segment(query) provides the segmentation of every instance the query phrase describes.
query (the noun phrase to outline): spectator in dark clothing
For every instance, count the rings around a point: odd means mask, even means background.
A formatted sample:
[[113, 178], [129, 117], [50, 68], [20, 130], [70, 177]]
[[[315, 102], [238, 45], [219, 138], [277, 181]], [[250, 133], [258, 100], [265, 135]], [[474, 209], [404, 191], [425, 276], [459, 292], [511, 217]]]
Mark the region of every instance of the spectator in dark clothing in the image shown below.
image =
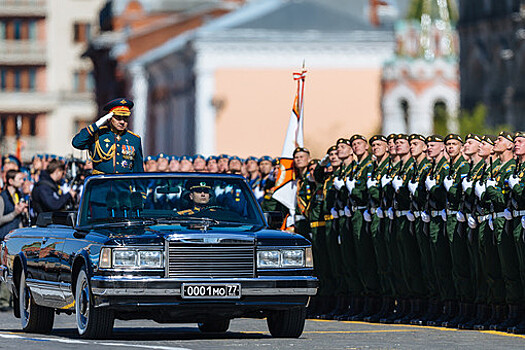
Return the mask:
[[[22, 215], [27, 212], [27, 203], [21, 201], [22, 197], [19, 189], [24, 182], [25, 175], [17, 170], [8, 170], [6, 173], [6, 187], [0, 194], [0, 240], [3, 240], [6, 234], [15, 229], [22, 227]], [[0, 311], [7, 311], [11, 309], [11, 303], [12, 301], [11, 294], [5, 283], [0, 283]]]
[[38, 214], [42, 212], [47, 212], [60, 210], [65, 208], [69, 201], [73, 200], [76, 195], [76, 192], [69, 188], [67, 193], [61, 194], [59, 184], [64, 176], [65, 171], [65, 167], [63, 163], [57, 160], [52, 160], [48, 165], [45, 171], [41, 172], [39, 180], [36, 184], [32, 192], [32, 204], [34, 211]]

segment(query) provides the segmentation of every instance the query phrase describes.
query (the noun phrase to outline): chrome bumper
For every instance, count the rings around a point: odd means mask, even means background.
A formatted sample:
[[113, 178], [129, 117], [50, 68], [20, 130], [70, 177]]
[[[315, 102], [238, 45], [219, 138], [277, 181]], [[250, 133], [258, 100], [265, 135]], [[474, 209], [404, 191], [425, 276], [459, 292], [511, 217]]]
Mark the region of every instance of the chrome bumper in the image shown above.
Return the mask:
[[119, 296], [181, 296], [181, 287], [183, 283], [227, 284], [230, 283], [237, 283], [241, 285], [241, 290], [242, 296], [312, 296], [316, 294], [317, 290], [318, 282], [317, 278], [309, 276], [270, 277], [246, 278], [218, 278], [202, 279], [163, 278], [117, 277], [93, 276], [91, 279], [91, 288], [94, 295], [102, 297]]

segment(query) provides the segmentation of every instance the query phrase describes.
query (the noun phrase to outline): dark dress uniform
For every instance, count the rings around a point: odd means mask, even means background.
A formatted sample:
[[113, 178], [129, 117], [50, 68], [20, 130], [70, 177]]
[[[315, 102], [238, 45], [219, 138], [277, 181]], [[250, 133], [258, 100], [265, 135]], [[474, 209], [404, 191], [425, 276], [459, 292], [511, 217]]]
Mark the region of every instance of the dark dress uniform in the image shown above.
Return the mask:
[[[83, 129], [72, 139], [72, 145], [77, 149], [84, 150], [88, 150], [93, 162], [93, 174], [144, 172], [143, 165], [143, 155], [140, 135], [139, 136], [128, 130], [121, 133], [116, 132], [106, 125], [99, 127], [94, 123]], [[121, 108], [127, 106], [133, 106], [132, 102], [126, 99], [119, 99], [109, 102], [103, 109], [110, 112], [116, 108]]]

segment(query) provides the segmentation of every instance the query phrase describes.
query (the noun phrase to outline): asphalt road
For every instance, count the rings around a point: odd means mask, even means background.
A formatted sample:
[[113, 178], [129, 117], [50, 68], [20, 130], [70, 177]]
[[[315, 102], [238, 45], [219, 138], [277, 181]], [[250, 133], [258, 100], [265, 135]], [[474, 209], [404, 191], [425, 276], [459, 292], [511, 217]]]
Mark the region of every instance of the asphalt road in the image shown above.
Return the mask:
[[108, 340], [79, 340], [74, 323], [74, 316], [56, 316], [54, 331], [50, 335], [28, 334], [21, 332], [19, 321], [9, 313], [0, 313], [0, 349], [74, 349], [78, 350], [89, 349], [151, 349], [166, 350], [199, 349], [327, 349], [486, 349], [525, 349], [525, 336], [488, 331], [461, 331], [443, 328], [396, 325], [384, 325], [359, 322], [347, 322], [308, 320], [302, 337], [298, 339], [274, 339], [269, 335], [265, 320], [238, 319], [232, 321], [230, 329], [227, 333], [218, 335], [205, 335], [199, 332], [195, 324], [183, 324], [165, 325], [147, 321], [116, 321], [114, 335]]

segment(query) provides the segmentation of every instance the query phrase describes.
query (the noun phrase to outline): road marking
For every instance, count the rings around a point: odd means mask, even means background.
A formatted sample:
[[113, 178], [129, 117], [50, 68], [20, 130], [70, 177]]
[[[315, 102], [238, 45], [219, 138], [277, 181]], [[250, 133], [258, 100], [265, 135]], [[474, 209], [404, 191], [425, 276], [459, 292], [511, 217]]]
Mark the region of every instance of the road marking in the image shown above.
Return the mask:
[[406, 332], [414, 332], [414, 330], [362, 330], [358, 331], [305, 331], [302, 333], [321, 334], [335, 334], [339, 333], [343, 334], [362, 333], [385, 333]]
[[108, 346], [121, 347], [126, 347], [131, 348], [129, 347], [140, 348], [152, 349], [165, 350], [192, 350], [187, 348], [173, 347], [164, 346], [144, 345], [136, 344], [116, 343], [107, 343], [95, 342], [96, 345]]

